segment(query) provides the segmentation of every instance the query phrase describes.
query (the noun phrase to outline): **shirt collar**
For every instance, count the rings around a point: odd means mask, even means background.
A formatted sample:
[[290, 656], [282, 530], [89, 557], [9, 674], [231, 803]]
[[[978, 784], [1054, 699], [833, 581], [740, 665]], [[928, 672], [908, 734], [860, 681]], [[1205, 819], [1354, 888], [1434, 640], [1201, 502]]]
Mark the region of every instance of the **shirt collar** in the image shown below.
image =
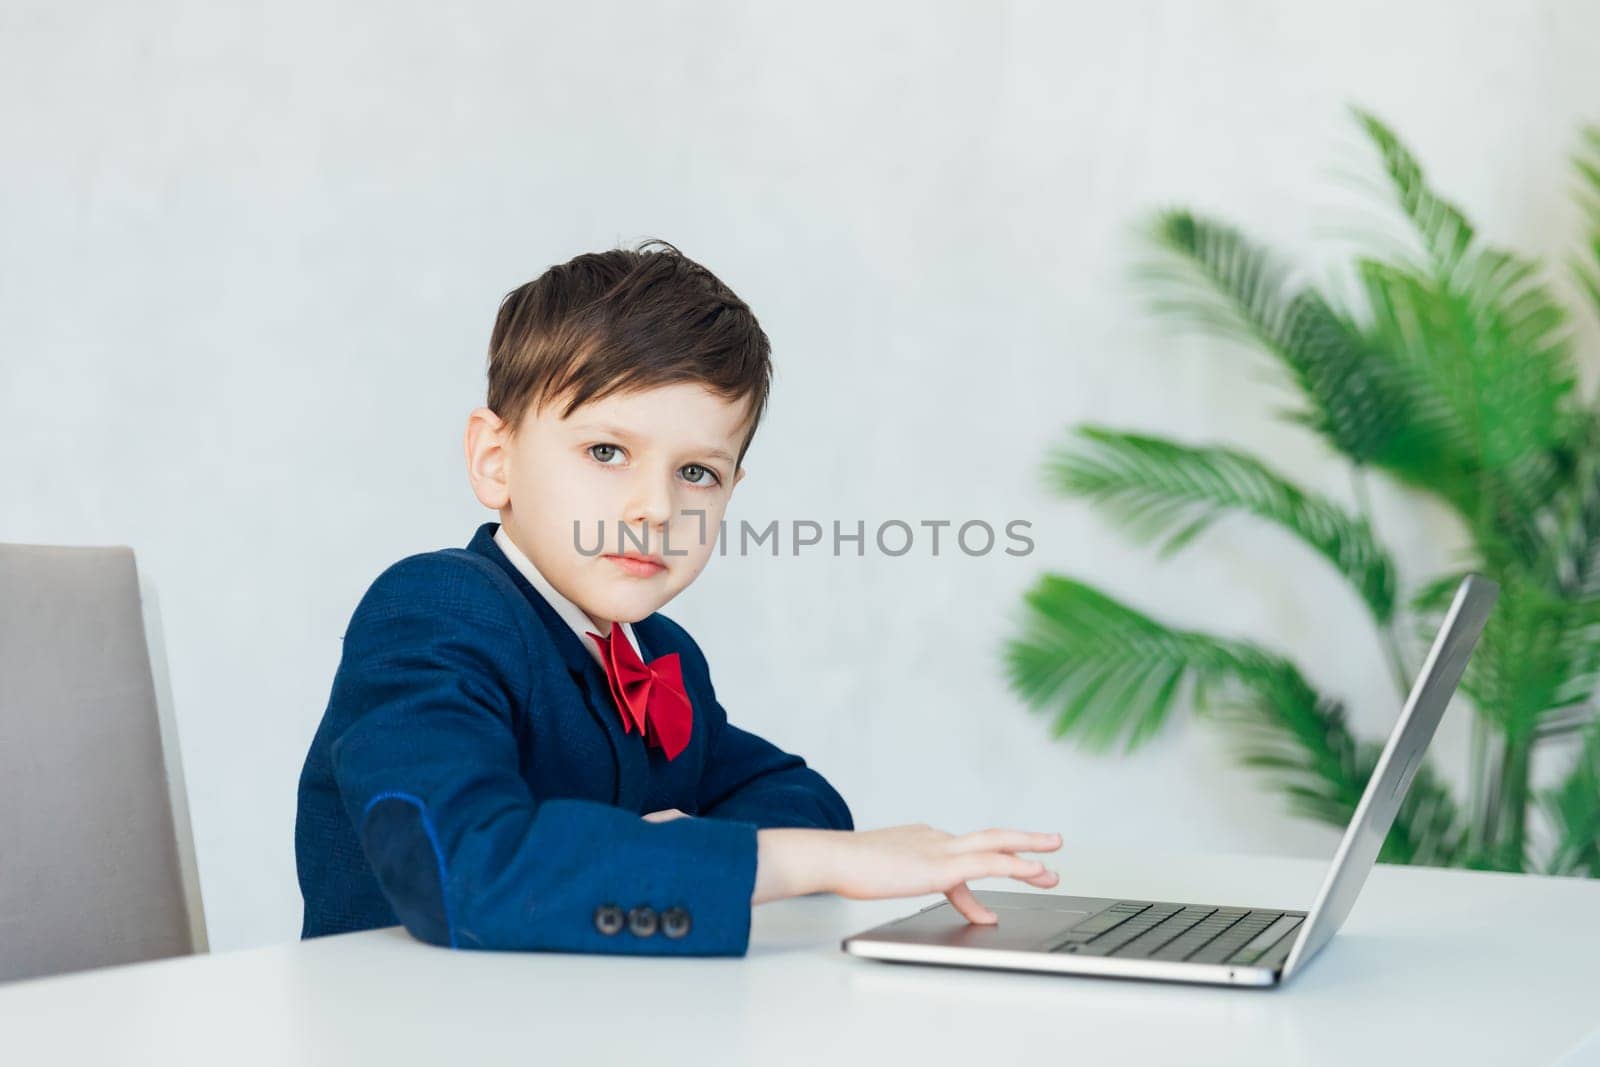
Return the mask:
[[[569, 626], [597, 663], [604, 663], [597, 646], [587, 633], [596, 632], [596, 627], [583, 610], [557, 590], [510, 538], [502, 524], [496, 530], [492, 539], [512, 564]], [[624, 635], [637, 655], [640, 649], [630, 623], [612, 623], [621, 626]]]

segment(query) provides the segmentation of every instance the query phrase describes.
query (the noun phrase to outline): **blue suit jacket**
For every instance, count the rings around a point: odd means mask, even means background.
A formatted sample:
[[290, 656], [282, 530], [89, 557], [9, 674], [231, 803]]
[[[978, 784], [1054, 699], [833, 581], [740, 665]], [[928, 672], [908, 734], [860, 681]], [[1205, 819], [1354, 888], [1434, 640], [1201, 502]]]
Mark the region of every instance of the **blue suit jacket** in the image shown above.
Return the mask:
[[[348, 627], [331, 697], [300, 776], [295, 840], [306, 937], [399, 924], [422, 941], [459, 948], [551, 950], [641, 954], [742, 955], [748, 946], [758, 827], [853, 828], [842, 797], [801, 758], [731, 724], [715, 696], [705, 658], [682, 627], [657, 612], [633, 625], [645, 660], [677, 651], [694, 713], [691, 741], [671, 762], [636, 732], [625, 733], [601, 668], [569, 627], [494, 544], [495, 523], [484, 523], [466, 547], [409, 556], [382, 572], [361, 600]], [[695, 817], [647, 823], [639, 813], [675, 807]]]

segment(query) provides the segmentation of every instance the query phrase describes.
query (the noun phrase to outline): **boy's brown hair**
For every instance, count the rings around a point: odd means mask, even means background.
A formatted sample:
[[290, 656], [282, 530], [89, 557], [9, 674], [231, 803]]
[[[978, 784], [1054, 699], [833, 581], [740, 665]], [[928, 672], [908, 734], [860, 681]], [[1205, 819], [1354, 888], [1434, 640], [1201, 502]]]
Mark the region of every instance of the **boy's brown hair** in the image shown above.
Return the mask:
[[683, 255], [669, 242], [651, 239], [635, 248], [582, 254], [508, 293], [500, 304], [489, 347], [487, 405], [515, 432], [525, 414], [553, 399], [566, 397], [563, 419], [585, 403], [616, 393], [680, 382], [696, 382], [729, 401], [751, 398], [749, 425], [735, 466], [741, 465], [767, 404], [771, 378], [770, 343], [748, 306], [705, 267]]

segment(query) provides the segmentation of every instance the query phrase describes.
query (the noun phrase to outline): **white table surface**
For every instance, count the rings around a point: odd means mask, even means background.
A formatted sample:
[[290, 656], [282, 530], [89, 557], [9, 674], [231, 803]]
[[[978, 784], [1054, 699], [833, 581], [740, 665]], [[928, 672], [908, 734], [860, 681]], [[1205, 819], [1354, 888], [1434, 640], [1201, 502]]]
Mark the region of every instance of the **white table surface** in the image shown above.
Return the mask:
[[[1527, 1064], [1592, 1062], [1600, 1047], [1600, 881], [1378, 866], [1344, 928], [1310, 966], [1278, 990], [1255, 990], [926, 967], [855, 959], [838, 949], [841, 938], [937, 899], [861, 902], [820, 895], [757, 907], [749, 954], [742, 958], [679, 958], [453, 951], [420, 944], [399, 928], [0, 985], [0, 1058], [9, 1063], [552, 1064], [1008, 1064], [1020, 1063]], [[1317, 860], [1137, 854], [1067, 847], [1055, 856], [1063, 892], [1307, 909], [1325, 870]], [[991, 880], [975, 888], [1014, 888]]]

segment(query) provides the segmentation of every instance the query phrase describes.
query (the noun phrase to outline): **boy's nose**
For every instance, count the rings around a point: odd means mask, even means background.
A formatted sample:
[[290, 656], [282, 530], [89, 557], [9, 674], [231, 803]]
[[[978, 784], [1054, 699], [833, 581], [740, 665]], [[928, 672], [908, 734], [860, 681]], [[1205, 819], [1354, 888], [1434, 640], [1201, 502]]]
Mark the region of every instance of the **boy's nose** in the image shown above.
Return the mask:
[[672, 497], [669, 489], [656, 485], [652, 479], [649, 484], [637, 487], [634, 495], [630, 500], [625, 512], [624, 521], [630, 525], [652, 533], [658, 533], [671, 517]]

